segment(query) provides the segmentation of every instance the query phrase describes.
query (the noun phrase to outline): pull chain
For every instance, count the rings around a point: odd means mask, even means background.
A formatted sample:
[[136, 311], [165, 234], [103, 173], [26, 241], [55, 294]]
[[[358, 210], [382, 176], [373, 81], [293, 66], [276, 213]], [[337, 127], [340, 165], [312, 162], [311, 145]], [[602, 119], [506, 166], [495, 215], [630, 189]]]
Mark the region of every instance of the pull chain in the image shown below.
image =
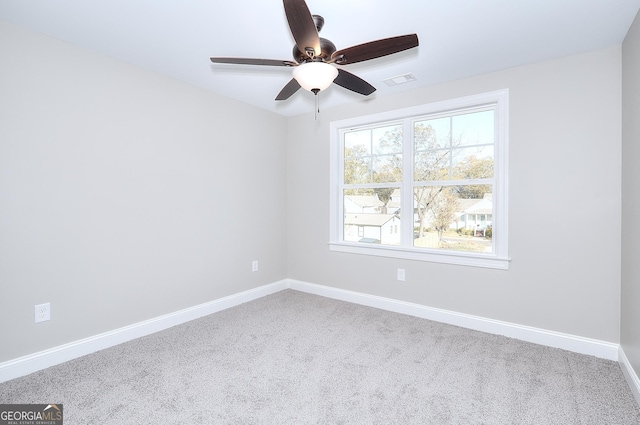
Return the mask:
[[315, 119], [317, 122], [317, 117], [320, 112], [319, 107], [319, 102], [318, 93], [321, 91], [318, 89], [312, 89], [311, 91], [314, 93], [315, 97]]

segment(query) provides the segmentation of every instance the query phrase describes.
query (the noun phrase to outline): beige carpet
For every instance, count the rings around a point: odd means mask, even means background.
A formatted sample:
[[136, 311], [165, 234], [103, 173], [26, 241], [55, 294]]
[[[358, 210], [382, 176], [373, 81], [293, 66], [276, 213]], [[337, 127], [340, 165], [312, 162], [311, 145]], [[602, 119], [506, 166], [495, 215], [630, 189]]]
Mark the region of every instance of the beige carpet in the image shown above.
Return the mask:
[[80, 358], [0, 385], [0, 403], [63, 403], [66, 425], [145, 424], [371, 424], [591, 424], [640, 425], [640, 412], [617, 363], [407, 316], [288, 290], [173, 328]]

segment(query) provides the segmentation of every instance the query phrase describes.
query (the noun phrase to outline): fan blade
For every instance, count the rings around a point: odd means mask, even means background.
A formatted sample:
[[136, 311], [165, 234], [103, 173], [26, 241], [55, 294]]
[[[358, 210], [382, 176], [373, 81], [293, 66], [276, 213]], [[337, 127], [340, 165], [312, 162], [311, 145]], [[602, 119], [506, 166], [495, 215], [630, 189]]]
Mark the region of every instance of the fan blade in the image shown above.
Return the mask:
[[283, 0], [286, 15], [291, 32], [296, 42], [298, 49], [312, 58], [321, 54], [320, 40], [317, 29], [312, 16], [304, 0]]
[[282, 66], [289, 67], [298, 65], [296, 62], [284, 60], [260, 59], [239, 58], [219, 57], [211, 57], [210, 60], [214, 63], [236, 64], [245, 65], [252, 65], [275, 66]]
[[300, 89], [300, 84], [294, 79], [292, 79], [280, 92], [275, 99], [276, 101], [285, 100], [287, 99]]
[[360, 94], [368, 96], [369, 95], [376, 91], [376, 88], [371, 85], [367, 82], [359, 77], [346, 71], [342, 69], [338, 69], [338, 75], [333, 82], [338, 85], [345, 88]]
[[396, 53], [419, 46], [418, 38], [416, 34], [406, 35], [377, 40], [337, 51], [332, 54], [331, 61], [339, 65], [345, 65], [368, 60]]

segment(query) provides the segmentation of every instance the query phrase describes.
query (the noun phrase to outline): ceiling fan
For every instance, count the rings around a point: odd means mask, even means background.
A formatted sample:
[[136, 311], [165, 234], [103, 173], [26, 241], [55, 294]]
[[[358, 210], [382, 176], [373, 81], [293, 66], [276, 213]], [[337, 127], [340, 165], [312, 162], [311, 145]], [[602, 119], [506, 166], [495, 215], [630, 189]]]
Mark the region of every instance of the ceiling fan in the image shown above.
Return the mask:
[[320, 16], [311, 14], [304, 0], [283, 0], [285, 12], [290, 29], [296, 44], [293, 48], [293, 57], [295, 61], [283, 60], [222, 57], [210, 57], [212, 63], [293, 67], [293, 77], [276, 96], [275, 101], [286, 100], [302, 87], [316, 95], [333, 83], [352, 91], [367, 96], [377, 89], [361, 78], [342, 69], [338, 69], [334, 65], [345, 65], [377, 58], [407, 50], [419, 46], [417, 34], [412, 34], [376, 40], [340, 50], [330, 41], [318, 35], [324, 24], [324, 19]]

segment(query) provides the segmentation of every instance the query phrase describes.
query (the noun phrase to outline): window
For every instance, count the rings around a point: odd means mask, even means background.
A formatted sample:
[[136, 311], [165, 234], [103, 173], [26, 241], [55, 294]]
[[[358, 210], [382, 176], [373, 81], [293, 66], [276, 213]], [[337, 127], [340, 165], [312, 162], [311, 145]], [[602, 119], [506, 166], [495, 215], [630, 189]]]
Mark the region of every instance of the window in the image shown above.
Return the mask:
[[331, 123], [331, 227], [330, 250], [338, 251], [504, 269], [508, 268], [507, 242], [508, 90], [504, 90]]

